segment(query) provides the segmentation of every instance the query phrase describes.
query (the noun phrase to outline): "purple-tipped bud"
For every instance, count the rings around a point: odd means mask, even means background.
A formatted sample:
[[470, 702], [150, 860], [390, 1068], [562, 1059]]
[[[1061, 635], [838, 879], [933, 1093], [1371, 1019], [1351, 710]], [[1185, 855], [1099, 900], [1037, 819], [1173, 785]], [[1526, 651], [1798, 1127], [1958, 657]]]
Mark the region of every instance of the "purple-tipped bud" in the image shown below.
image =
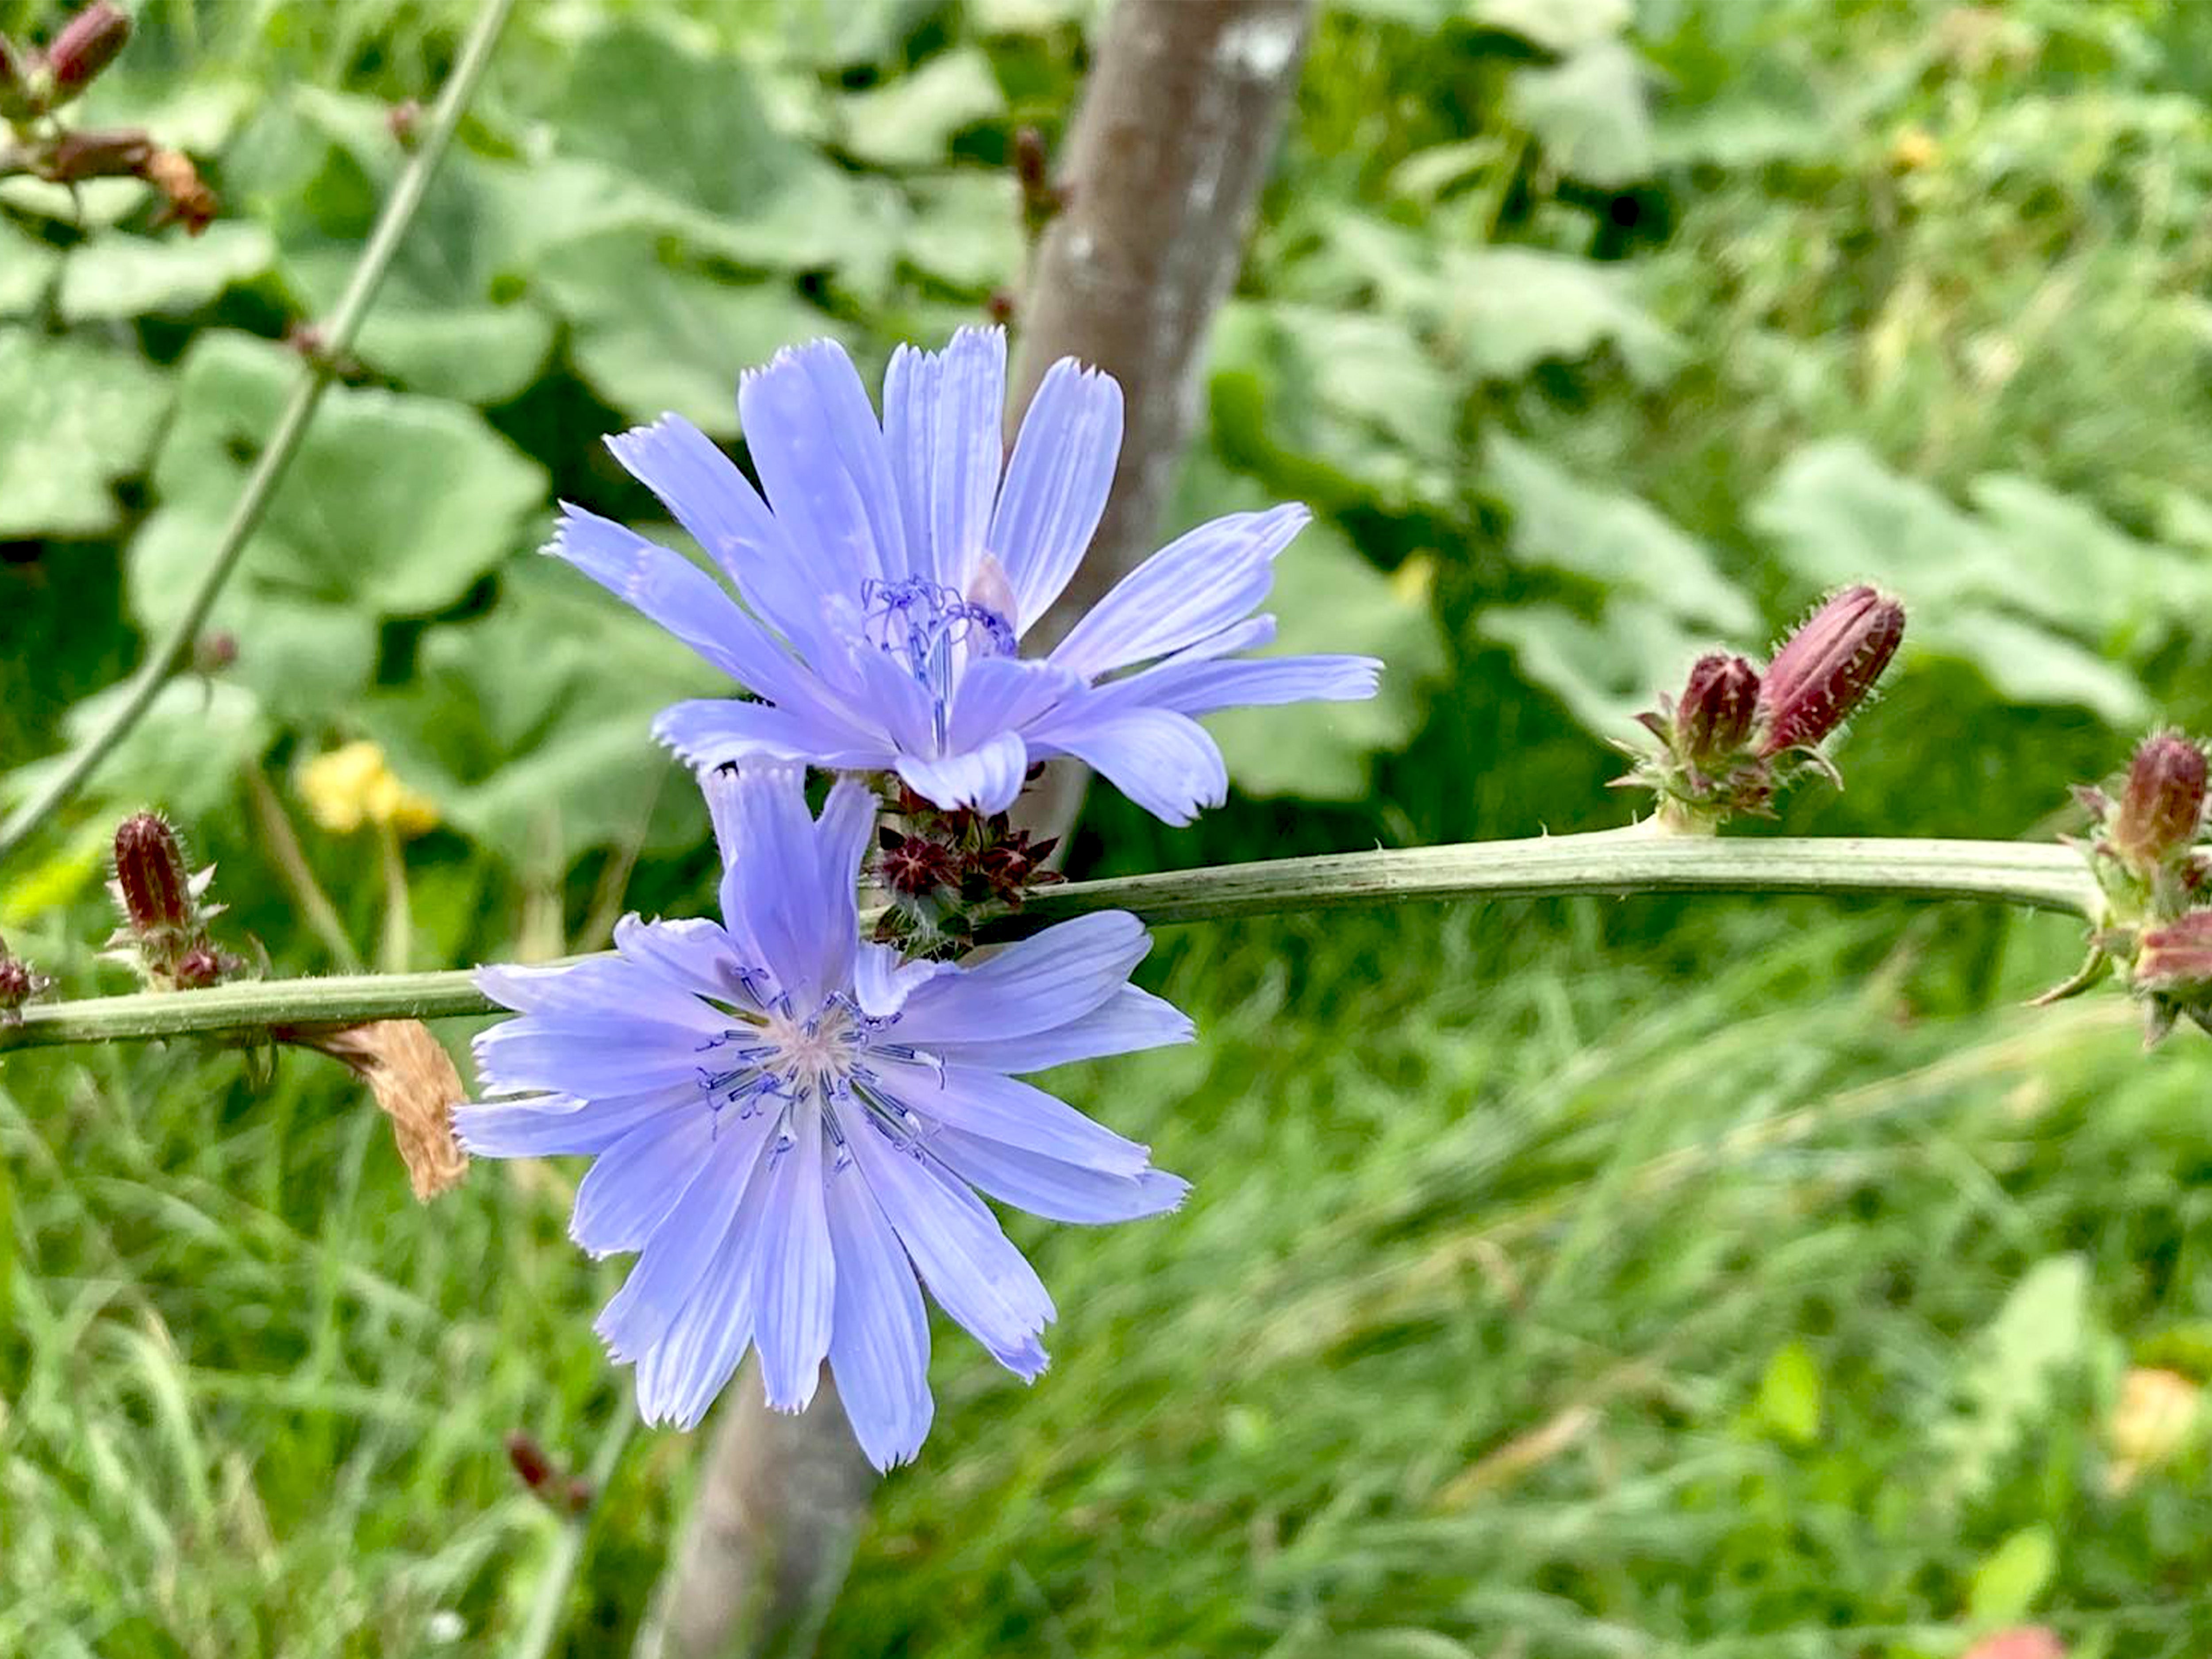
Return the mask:
[[1870, 691], [1895, 654], [1903, 636], [1906, 616], [1900, 602], [1863, 585], [1845, 590], [1831, 598], [1784, 643], [1766, 671], [1759, 699], [1765, 726], [1760, 753], [1766, 757], [1817, 744], [1845, 720]]
[[2104, 824], [2104, 841], [2133, 872], [2147, 879], [2162, 866], [2193, 848], [2203, 822], [2208, 790], [2208, 762], [2203, 748], [2179, 732], [2169, 730], [2152, 734], [2136, 750], [2123, 793]]
[[226, 976], [234, 964], [229, 957], [203, 942], [187, 950], [178, 959], [173, 976], [179, 989], [205, 988], [218, 983]]
[[2212, 909], [2189, 912], [2172, 922], [2145, 930], [2140, 936], [2131, 976], [2137, 988], [2166, 994], [2186, 994], [2212, 988]]
[[1757, 710], [1760, 678], [1751, 664], [1742, 657], [1713, 653], [1698, 659], [1691, 669], [1675, 713], [1675, 740], [1683, 757], [1695, 765], [1710, 769], [1741, 754], [1748, 743]]
[[173, 830], [158, 814], [149, 811], [134, 814], [117, 828], [114, 843], [116, 886], [131, 929], [143, 939], [177, 938], [195, 925], [198, 916], [182, 851]]
[[46, 60], [57, 101], [65, 101], [85, 88], [117, 58], [131, 36], [131, 18], [106, 0], [98, 0], [72, 18], [48, 48]]

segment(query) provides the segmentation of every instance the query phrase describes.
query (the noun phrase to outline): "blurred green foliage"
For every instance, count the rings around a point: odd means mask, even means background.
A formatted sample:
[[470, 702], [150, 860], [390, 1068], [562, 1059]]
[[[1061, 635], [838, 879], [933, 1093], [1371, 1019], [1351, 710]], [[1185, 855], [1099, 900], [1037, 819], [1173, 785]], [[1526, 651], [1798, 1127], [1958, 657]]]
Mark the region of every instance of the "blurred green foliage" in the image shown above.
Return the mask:
[[[1026, 1229], [1064, 1310], [1053, 1374], [1028, 1393], [947, 1339], [937, 1437], [889, 1487], [825, 1651], [1948, 1659], [1979, 1620], [2053, 1617], [2087, 1656], [2193, 1659], [2212, 1645], [2203, 1458], [2112, 1490], [2100, 1429], [2128, 1361], [2212, 1377], [2204, 1055], [2179, 1042], [2147, 1066], [2105, 1004], [2056, 1020], [2007, 1006], [2070, 966], [2067, 927], [1980, 912], [1646, 902], [1286, 920], [1178, 937], [1152, 981], [1200, 1018], [1199, 1048], [1071, 1075], [1070, 1092], [1200, 1183], [1177, 1218], [1109, 1233]], [[1179, 835], [1099, 797], [1075, 850], [1102, 872], [1618, 822], [1606, 738], [1714, 641], [1756, 650], [1832, 583], [1874, 576], [1914, 606], [1901, 670], [1844, 756], [1852, 788], [1793, 802], [1786, 829], [2029, 834], [2154, 717], [2211, 726], [2212, 16], [2153, 0], [1348, 0], [1325, 9], [1240, 288], [1215, 330], [1204, 429], [1167, 525], [1294, 495], [1322, 515], [1280, 567], [1285, 641], [1382, 653], [1394, 669], [1377, 705], [1224, 719], [1241, 799]], [[405, 856], [415, 966], [594, 945], [621, 904], [684, 915], [712, 901], [702, 814], [644, 733], [652, 710], [714, 679], [535, 547], [558, 495], [643, 523], [658, 513], [598, 440], [672, 407], [734, 441], [734, 376], [789, 339], [835, 333], [874, 372], [897, 339], [935, 341], [1022, 276], [1010, 136], [1065, 129], [1098, 7], [1084, 0], [569, 0], [523, 9], [354, 356], [216, 619], [237, 656], [184, 681], [0, 888], [0, 929], [84, 993], [124, 983], [93, 961], [105, 824], [149, 802], [179, 814], [280, 971], [331, 965], [301, 926], [248, 780], [266, 780], [356, 945], [376, 937], [392, 896], [365, 844], [304, 822], [300, 763], [369, 736], [445, 820]], [[266, 1085], [242, 1059], [174, 1052], [11, 1056], [0, 1102], [0, 1655], [498, 1653], [533, 1593], [551, 1519], [512, 1490], [497, 1442], [520, 1424], [580, 1462], [620, 1396], [586, 1318], [614, 1280], [560, 1237], [567, 1171], [490, 1170], [423, 1213], [350, 1087], [293, 1056]], [[463, 0], [149, 1], [88, 118], [147, 125], [201, 157], [228, 211], [200, 240], [156, 229], [137, 185], [0, 188], [0, 798], [50, 765], [191, 582], [290, 372], [284, 337], [331, 307], [404, 155], [390, 110], [434, 95], [468, 19]], [[625, 1641], [690, 1486], [690, 1443], [660, 1436], [633, 1449], [586, 1554], [570, 1651]], [[34, 38], [55, 21], [45, 0], [0, 0], [0, 30]]]

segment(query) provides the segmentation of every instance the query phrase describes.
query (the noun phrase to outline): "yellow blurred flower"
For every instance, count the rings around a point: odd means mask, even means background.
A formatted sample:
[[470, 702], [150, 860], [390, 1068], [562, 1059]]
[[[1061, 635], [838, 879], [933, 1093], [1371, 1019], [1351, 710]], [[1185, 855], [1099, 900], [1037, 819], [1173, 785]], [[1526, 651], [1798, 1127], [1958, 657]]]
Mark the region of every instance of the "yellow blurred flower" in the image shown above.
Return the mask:
[[403, 840], [419, 836], [439, 824], [439, 814], [434, 801], [405, 785], [391, 769], [384, 753], [376, 744], [363, 739], [314, 757], [300, 770], [299, 789], [315, 823], [335, 834], [349, 834], [367, 823], [389, 827]]
[[1890, 158], [1893, 165], [1901, 170], [1915, 171], [1926, 167], [1937, 159], [1940, 149], [1935, 137], [1923, 127], [1911, 126], [1901, 131], [1895, 137], [1891, 147]]
[[2112, 1457], [2107, 1475], [2108, 1486], [2116, 1492], [2126, 1491], [2144, 1473], [2167, 1462], [2187, 1445], [2197, 1426], [2203, 1390], [2197, 1382], [2171, 1370], [2135, 1367], [2127, 1372], [2107, 1431]]

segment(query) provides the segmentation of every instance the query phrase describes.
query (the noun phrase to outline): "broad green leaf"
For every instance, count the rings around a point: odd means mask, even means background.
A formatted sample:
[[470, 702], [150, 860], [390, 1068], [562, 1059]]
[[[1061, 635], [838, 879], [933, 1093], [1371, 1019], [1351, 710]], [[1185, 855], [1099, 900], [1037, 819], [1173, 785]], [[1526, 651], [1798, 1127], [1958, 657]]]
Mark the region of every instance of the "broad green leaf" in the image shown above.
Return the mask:
[[1006, 101], [985, 52], [969, 45], [943, 52], [879, 87], [844, 96], [833, 112], [833, 129], [839, 147], [860, 160], [880, 167], [915, 167], [943, 161], [953, 137], [963, 129], [1003, 115]]
[[1553, 52], [1568, 53], [1616, 36], [1627, 27], [1632, 17], [1632, 0], [1474, 0], [1471, 15], [1477, 23], [1516, 34]]
[[41, 307], [60, 264], [61, 256], [59, 250], [0, 219], [0, 318], [17, 317], [34, 312]]
[[1836, 439], [1801, 448], [1750, 510], [1752, 524], [1774, 541], [1785, 564], [1820, 587], [1869, 580], [1899, 593], [1912, 613], [1905, 651], [1954, 656], [1974, 665], [1999, 692], [2018, 703], [2077, 703], [2121, 726], [2144, 718], [2148, 704], [2139, 683], [2102, 653], [2163, 628], [2160, 596], [2172, 579], [2200, 592], [2204, 580], [2165, 550], [2136, 543], [2025, 481], [1999, 477], [1978, 481], [1976, 492], [1996, 521], [1965, 513], [1927, 484], [1895, 474], [1856, 441]]
[[58, 298], [59, 313], [67, 320], [105, 319], [196, 310], [230, 288], [269, 274], [277, 256], [274, 240], [264, 227], [249, 222], [221, 220], [196, 237], [177, 233], [154, 238], [108, 231], [70, 251], [62, 264]]
[[2055, 1576], [2059, 1560], [2056, 1538], [2049, 1527], [2038, 1523], [2012, 1533], [1975, 1569], [1969, 1589], [1967, 1614], [1970, 1622], [1983, 1626], [2015, 1624], [2033, 1610]]
[[1437, 291], [1443, 331], [1473, 372], [1489, 378], [1515, 378], [1545, 360], [1576, 361], [1607, 344], [1617, 349], [1632, 376], [1645, 386], [1657, 385], [1673, 375], [1686, 354], [1680, 342], [1638, 304], [1630, 291], [1632, 274], [1623, 268], [1530, 248], [1445, 249]]
[[[382, 390], [332, 387], [326, 394], [238, 578], [302, 602], [349, 605], [369, 616], [431, 613], [457, 600], [503, 556], [538, 538], [547, 487], [544, 472], [464, 407]], [[185, 362], [177, 417], [158, 459], [154, 483], [161, 505], [176, 517], [163, 536], [188, 536], [179, 521], [195, 520], [210, 545], [296, 379], [293, 357], [280, 346], [218, 331], [203, 335]], [[180, 597], [169, 584], [153, 585], [134, 567], [131, 586], [133, 611], [150, 625], [170, 615]]]
[[[665, 705], [688, 696], [727, 694], [730, 684], [655, 627], [556, 561], [526, 558], [502, 572], [501, 599], [483, 618], [431, 628], [419, 644], [417, 683], [405, 692], [373, 700], [362, 717], [406, 778], [432, 797], [449, 821], [517, 863], [526, 860], [551, 835], [564, 857], [637, 834], [657, 793], [685, 807], [690, 785], [649, 735], [652, 716]], [[662, 824], [653, 844], [665, 848], [684, 823], [672, 819]]]
[[1710, 639], [1684, 630], [1670, 613], [1647, 600], [1623, 598], [1607, 603], [1595, 621], [1550, 603], [1488, 607], [1478, 614], [1477, 629], [1482, 635], [1510, 648], [1522, 678], [1554, 696], [1584, 730], [1603, 738], [1631, 735], [1636, 713], [1653, 706], [1655, 689], [1675, 684]]
[[1225, 307], [1215, 328], [1210, 368], [1215, 426], [1225, 454], [1266, 474], [1282, 489], [1324, 505], [1369, 499], [1396, 511], [1418, 504], [1451, 513], [1458, 509], [1458, 397], [1444, 371], [1401, 326], [1384, 318], [1304, 305], [1237, 302]]
[[570, 350], [586, 381], [611, 405], [640, 422], [678, 412], [718, 436], [735, 435], [737, 382], [741, 372], [765, 362], [784, 345], [842, 331], [782, 278], [749, 281], [720, 278], [665, 264], [651, 246], [630, 237], [608, 236], [565, 247], [547, 258], [540, 280], [574, 328]]
[[[270, 714], [284, 719], [318, 720], [344, 708], [368, 688], [375, 667], [379, 617], [363, 606], [302, 597], [283, 584], [264, 580], [265, 548], [258, 546], [219, 595], [204, 631], [229, 633], [239, 654], [223, 677], [252, 690]], [[214, 555], [223, 520], [203, 506], [162, 507], [149, 515], [133, 537], [127, 554], [127, 597], [133, 615], [149, 630], [163, 626], [179, 612]]]
[[998, 172], [963, 171], [915, 180], [910, 186], [915, 206], [898, 246], [901, 258], [914, 269], [951, 287], [974, 294], [1018, 282], [1024, 253], [1013, 180]]
[[1814, 1444], [1820, 1437], [1822, 1417], [1822, 1383], [1817, 1364], [1803, 1344], [1793, 1341], [1777, 1350], [1766, 1367], [1752, 1407], [1752, 1419], [1759, 1428], [1790, 1443], [1802, 1447]]
[[523, 392], [538, 377], [551, 350], [556, 326], [551, 315], [528, 303], [425, 307], [384, 300], [371, 312], [356, 337], [353, 354], [413, 391], [459, 403], [483, 406], [496, 405]]
[[1611, 590], [1640, 592], [1680, 617], [1740, 638], [1758, 629], [1759, 614], [1743, 593], [1717, 569], [1704, 548], [1639, 498], [1604, 490], [1571, 475], [1537, 452], [1501, 433], [1492, 433], [1486, 444], [1486, 478], [1512, 511], [1510, 547], [1517, 562], [1571, 572]]
[[[95, 769], [85, 791], [95, 801], [159, 808], [187, 820], [204, 816], [228, 800], [241, 768], [258, 761], [272, 740], [272, 729], [252, 692], [240, 685], [187, 676], [164, 685], [144, 715]], [[78, 703], [65, 718], [64, 731], [73, 753], [103, 726], [128, 690], [118, 684]], [[25, 798], [66, 761], [66, 754], [18, 768], [0, 782], [0, 792], [14, 802]]]
[[1645, 68], [1636, 52], [1618, 40], [1604, 40], [1584, 47], [1555, 65], [1522, 69], [1512, 76], [1510, 101], [1516, 118], [1538, 138], [1550, 163], [1565, 175], [1609, 188], [1624, 185], [1650, 175], [1655, 160]]
[[171, 380], [137, 356], [72, 337], [42, 337], [24, 328], [0, 326], [0, 538], [98, 535], [112, 529], [121, 517], [112, 486], [139, 472], [173, 392]]
[[[550, 113], [565, 152], [612, 165], [686, 210], [699, 228], [757, 220], [781, 208], [796, 216], [810, 207], [817, 216], [835, 211], [839, 172], [810, 146], [777, 128], [754, 76], [738, 61], [699, 54], [643, 24], [623, 21], [580, 42], [569, 82]], [[818, 227], [834, 235], [835, 223]]]

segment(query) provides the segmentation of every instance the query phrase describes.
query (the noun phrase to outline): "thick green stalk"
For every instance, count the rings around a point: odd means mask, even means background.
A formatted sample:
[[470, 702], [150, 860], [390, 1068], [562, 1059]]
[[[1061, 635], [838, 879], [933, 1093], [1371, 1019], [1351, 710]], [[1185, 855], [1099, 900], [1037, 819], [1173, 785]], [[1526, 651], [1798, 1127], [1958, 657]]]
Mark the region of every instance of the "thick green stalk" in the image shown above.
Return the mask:
[[[1780, 892], [1991, 901], [2086, 916], [2098, 905], [2095, 886], [2077, 854], [2061, 846], [1997, 842], [1887, 839], [1728, 840], [1598, 834], [1273, 860], [1068, 884], [1037, 894], [1018, 924], [1027, 928], [1091, 911], [1121, 908], [1158, 925], [1323, 908], [1416, 902], [1593, 894]], [[191, 1036], [252, 1036], [272, 1026], [479, 1014], [493, 1010], [465, 970], [264, 981], [187, 993], [141, 994], [27, 1007], [20, 1024], [0, 1027], [0, 1048]]]
[[185, 663], [222, 590], [242, 556], [302, 441], [337, 363], [349, 349], [397, 250], [412, 223], [511, 10], [514, 0], [484, 0], [419, 143], [374, 229], [337, 307], [322, 330], [321, 348], [308, 356], [270, 439], [249, 475], [201, 579], [175, 620], [147, 656], [112, 714], [0, 828], [0, 862], [10, 856], [87, 781], [104, 759], [150, 708], [163, 686]]

